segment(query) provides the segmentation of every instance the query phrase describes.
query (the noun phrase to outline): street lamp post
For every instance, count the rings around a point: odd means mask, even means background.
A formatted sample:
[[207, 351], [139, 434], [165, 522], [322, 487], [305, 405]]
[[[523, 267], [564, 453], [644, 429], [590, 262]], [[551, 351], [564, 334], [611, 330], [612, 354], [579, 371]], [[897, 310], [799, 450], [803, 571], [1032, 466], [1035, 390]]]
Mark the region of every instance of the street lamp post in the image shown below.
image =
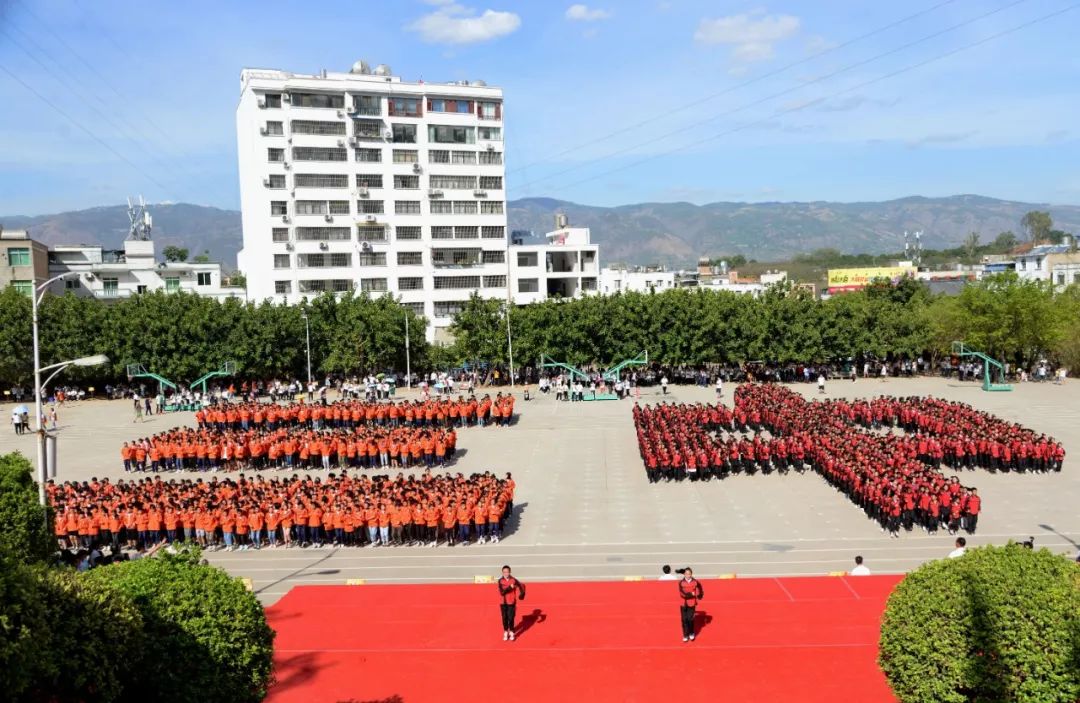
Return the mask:
[[311, 364], [310, 330], [309, 317], [305, 310], [302, 314], [302, 318], [305, 322], [306, 344], [306, 354], [307, 380], [309, 389], [312, 381]]
[[[39, 481], [39, 500], [42, 505], [46, 504], [45, 484], [47, 479], [45, 456], [45, 432], [42, 423], [42, 401], [45, 385], [61, 371], [71, 365], [92, 366], [108, 362], [108, 357], [99, 355], [61, 362], [42, 368], [40, 362], [39, 319], [39, 304], [48, 286], [56, 281], [79, 276], [77, 272], [67, 272], [50, 278], [34, 288], [31, 296], [32, 310], [32, 325], [35, 409], [36, 449], [37, 470]], [[44, 385], [41, 380], [41, 372], [54, 370]]]
[[510, 311], [511, 305], [508, 301], [506, 312], [507, 338], [508, 344], [509, 371], [511, 388], [515, 388], [512, 341], [510, 317]]
[[405, 343], [406, 367], [406, 374], [407, 388], [411, 389], [411, 369], [410, 346], [409, 321], [410, 312], [406, 309], [405, 314]]

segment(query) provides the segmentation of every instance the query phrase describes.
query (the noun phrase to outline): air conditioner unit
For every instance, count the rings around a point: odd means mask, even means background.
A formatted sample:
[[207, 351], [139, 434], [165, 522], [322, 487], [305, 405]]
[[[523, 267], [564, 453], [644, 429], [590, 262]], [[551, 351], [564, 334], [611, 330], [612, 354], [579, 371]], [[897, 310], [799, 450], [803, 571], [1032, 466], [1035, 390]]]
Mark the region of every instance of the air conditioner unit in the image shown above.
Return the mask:
[[357, 189], [356, 194], [362, 198], [366, 198], [370, 195], [366, 186], [362, 186]]
[[319, 245], [320, 250], [321, 250], [325, 251], [329, 249], [329, 244], [326, 242], [320, 242]]
[[392, 139], [393, 137], [393, 133], [392, 129], [388, 129], [384, 130], [383, 135], [385, 139]]
[[264, 136], [268, 135], [268, 130], [266, 127], [262, 127], [261, 129], [260, 127], [260, 134]]
[[489, 144], [487, 145], [486, 146], [486, 150], [490, 152], [495, 151], [495, 147], [493, 144]]
[[293, 243], [290, 242], [285, 244], [285, 247], [287, 251], [292, 251], [296, 248], [295, 247]]
[[334, 221], [334, 219], [332, 215], [328, 214], [324, 216], [324, 220], [329, 223]]
[[354, 147], [358, 145], [358, 141], [355, 137], [351, 137], [350, 139], [349, 137], [348, 144], [353, 147]]
[[259, 98], [257, 102], [259, 108], [264, 108], [266, 107], [266, 103], [265, 99], [261, 98]]
[[288, 215], [286, 214], [287, 215], [282, 215], [281, 218], [283, 223], [289, 223], [290, 219]]
[[442, 190], [436, 189], [431, 189], [428, 193], [429, 197], [435, 198], [442, 197], [444, 194]]
[[366, 241], [361, 243], [360, 248], [362, 252], [371, 252], [373, 249], [372, 244]]
[[283, 93], [281, 97], [283, 102], [291, 102], [291, 94], [287, 93]]
[[267, 187], [271, 186], [271, 180], [268, 178], [264, 178], [263, 181], [263, 185]]
[[343, 147], [346, 145], [346, 141], [343, 139], [338, 139], [337, 142], [337, 146], [339, 147]]
[[341, 109], [337, 110], [337, 115], [339, 118], [343, 118], [347, 115], [346, 114], [345, 110]]
[[423, 169], [419, 163], [415, 163], [412, 169], [414, 173], [418, 174], [422, 173]]
[[474, 197], [482, 198], [486, 198], [488, 194], [487, 191], [483, 190], [475, 190], [473, 191]]
[[365, 219], [365, 221], [369, 223], [373, 223], [376, 222], [376, 217], [373, 215], [367, 215]]
[[283, 167], [287, 170], [288, 170], [292, 167], [291, 166], [290, 162], [283, 162]]

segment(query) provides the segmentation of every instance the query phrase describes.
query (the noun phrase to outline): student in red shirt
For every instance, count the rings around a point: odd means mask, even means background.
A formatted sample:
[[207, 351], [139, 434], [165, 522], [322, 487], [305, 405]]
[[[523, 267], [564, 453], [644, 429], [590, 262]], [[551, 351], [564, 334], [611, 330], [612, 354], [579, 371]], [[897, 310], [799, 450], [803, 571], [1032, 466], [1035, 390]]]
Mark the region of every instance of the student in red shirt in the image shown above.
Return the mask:
[[503, 630], [503, 641], [514, 641], [515, 635], [516, 603], [525, 599], [525, 587], [519, 580], [512, 576], [511, 567], [505, 564], [502, 568], [502, 575], [497, 584], [500, 596], [500, 607]]

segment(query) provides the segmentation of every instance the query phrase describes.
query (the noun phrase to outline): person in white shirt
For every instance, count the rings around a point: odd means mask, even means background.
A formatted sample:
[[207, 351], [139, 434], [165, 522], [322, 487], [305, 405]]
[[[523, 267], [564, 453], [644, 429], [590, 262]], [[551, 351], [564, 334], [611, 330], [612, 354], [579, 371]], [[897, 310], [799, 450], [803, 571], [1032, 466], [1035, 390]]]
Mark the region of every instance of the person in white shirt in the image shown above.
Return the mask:
[[949, 559], [961, 557], [966, 553], [966, 539], [963, 537], [958, 537], [955, 543], [955, 548], [948, 555]]
[[722, 378], [718, 377], [715, 384], [716, 396], [718, 399], [723, 397], [723, 382]]
[[666, 376], [662, 376], [661, 381], [662, 391], [663, 395], [667, 395], [668, 391], [668, 382], [669, 384], [668, 378]]
[[662, 574], [658, 580], [665, 581], [678, 580], [678, 576], [672, 572], [670, 565], [664, 565], [662, 568]]
[[819, 374], [817, 381], [817, 385], [819, 394], [825, 394], [825, 378], [823, 374]]
[[870, 569], [863, 564], [863, 557], [860, 555], [855, 557], [855, 562], [856, 566], [850, 571], [850, 575], [855, 576], [867, 576], [871, 574]]

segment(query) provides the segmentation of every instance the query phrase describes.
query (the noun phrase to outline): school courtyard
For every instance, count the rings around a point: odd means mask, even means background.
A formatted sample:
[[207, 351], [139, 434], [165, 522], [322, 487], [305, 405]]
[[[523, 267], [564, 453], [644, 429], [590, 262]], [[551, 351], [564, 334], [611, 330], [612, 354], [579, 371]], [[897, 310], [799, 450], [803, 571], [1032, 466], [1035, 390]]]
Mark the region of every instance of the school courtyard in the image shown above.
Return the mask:
[[[860, 553], [873, 573], [900, 573], [949, 552], [954, 538], [942, 533], [932, 538], [917, 530], [893, 540], [814, 472], [730, 477], [722, 481], [649, 485], [638, 451], [631, 415], [632, 400], [557, 404], [549, 395], [523, 402], [518, 388], [517, 422], [512, 428], [470, 428], [459, 431], [459, 455], [450, 472], [511, 472], [517, 484], [515, 513], [501, 544], [430, 548], [424, 547], [288, 549], [206, 554], [208, 560], [248, 579], [263, 602], [272, 603], [298, 584], [344, 584], [353, 578], [368, 583], [467, 583], [494, 574], [506, 562], [523, 581], [619, 580], [629, 577], [656, 578], [662, 564], [691, 565], [699, 577], [820, 575], [850, 569], [855, 555]], [[986, 393], [976, 384], [935, 378], [830, 382], [828, 397], [853, 397], [931, 395], [968, 404], [1060, 439], [1068, 454], [1060, 474], [992, 474], [979, 470], [960, 472], [962, 484], [977, 486], [984, 502], [977, 533], [968, 539], [973, 546], [1035, 536], [1036, 545], [1075, 555], [1080, 543], [1080, 513], [1075, 506], [1080, 487], [1080, 381], [1017, 385], [1012, 393]], [[118, 452], [122, 442], [194, 422], [192, 413], [173, 413], [134, 423], [130, 401], [93, 401], [65, 405], [59, 412], [59, 480], [83, 480], [95, 477], [125, 478]], [[642, 389], [640, 402], [713, 402], [713, 389], [673, 385], [665, 398], [657, 388]], [[33, 459], [33, 435], [16, 436], [9, 424], [0, 435], [0, 452], [19, 450]], [[813, 385], [795, 385], [806, 397], [819, 397]], [[231, 474], [180, 474], [218, 479]], [[725, 387], [725, 402], [730, 405], [734, 387]], [[10, 417], [11, 402], [0, 406], [5, 418]], [[268, 475], [291, 476], [292, 472], [273, 471]]]

